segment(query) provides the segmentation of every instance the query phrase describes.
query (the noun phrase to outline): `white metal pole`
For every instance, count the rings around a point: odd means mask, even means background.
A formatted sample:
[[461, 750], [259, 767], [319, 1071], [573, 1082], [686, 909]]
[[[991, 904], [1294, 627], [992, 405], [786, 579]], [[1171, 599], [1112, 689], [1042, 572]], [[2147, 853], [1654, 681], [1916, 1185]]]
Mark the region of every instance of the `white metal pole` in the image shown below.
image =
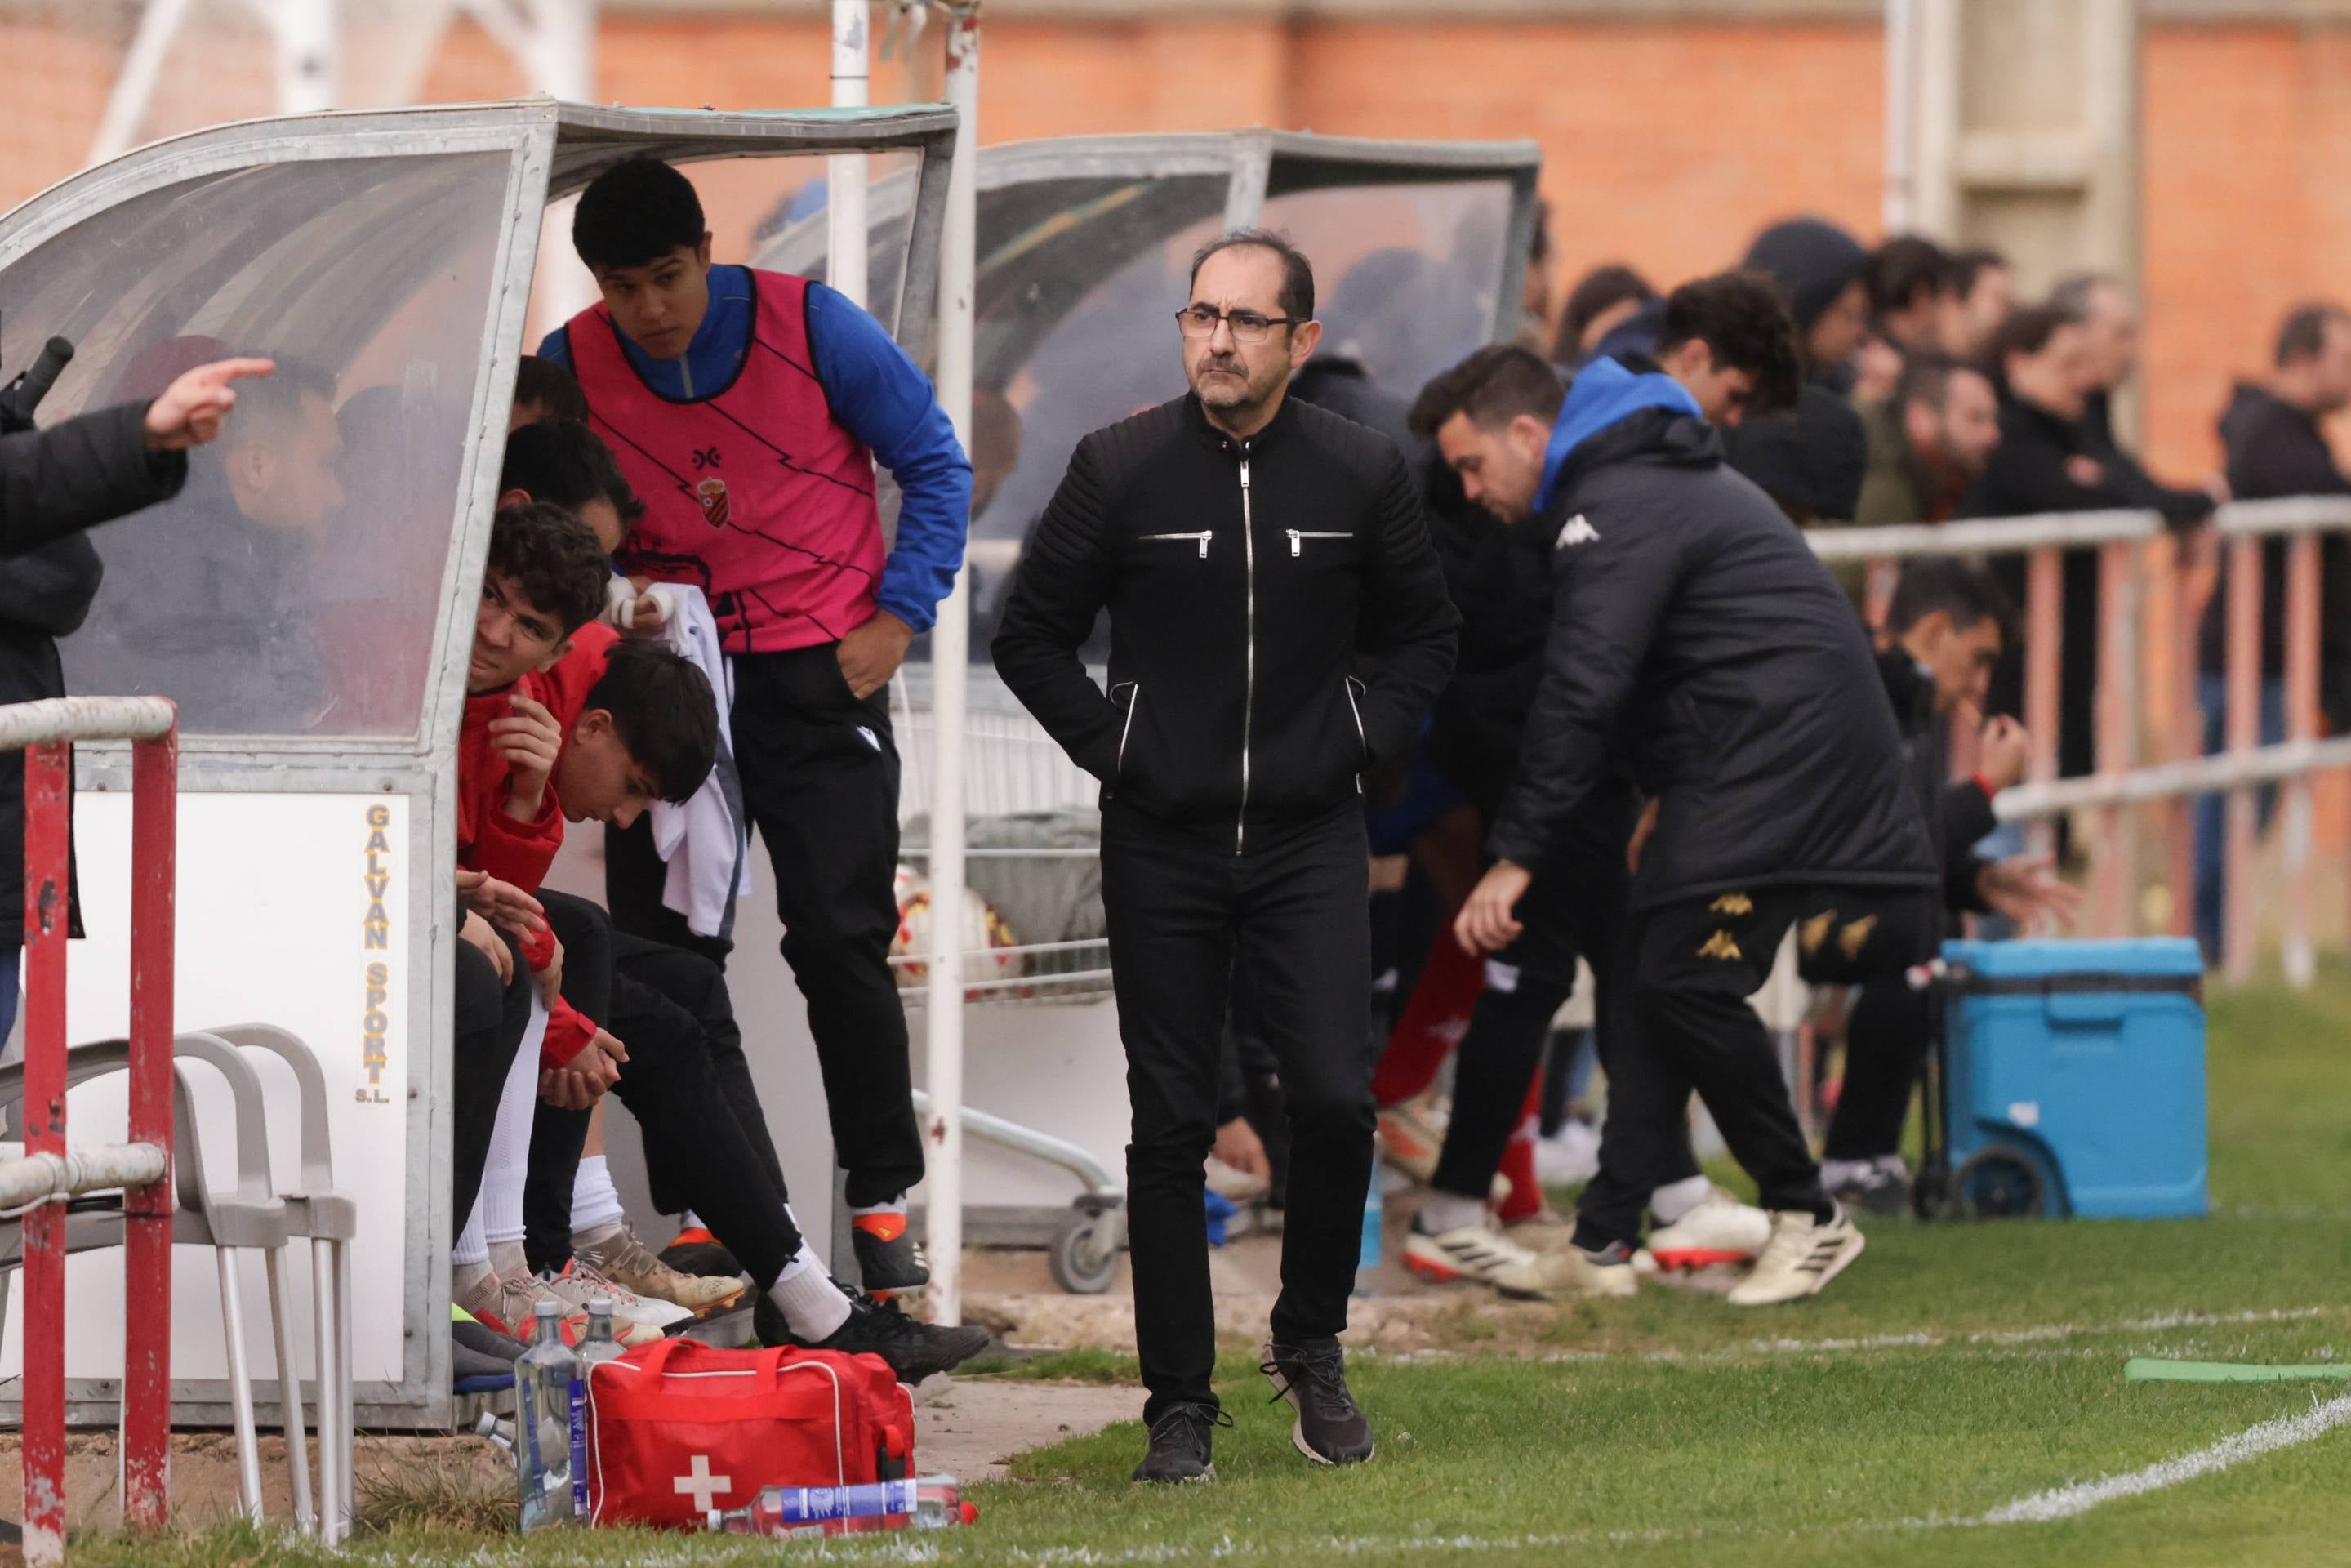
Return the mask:
[[538, 0], [533, 8], [530, 44], [538, 89], [567, 101], [593, 102], [595, 94], [598, 0]]
[[336, 108], [340, 98], [339, 19], [337, 0], [277, 0], [271, 16], [276, 40], [277, 105], [281, 115], [318, 112]]
[[[934, 731], [933, 800], [930, 819], [932, 921], [927, 1023], [928, 1166], [927, 1241], [931, 1272], [929, 1297], [935, 1322], [960, 1322], [964, 1069], [963, 911], [966, 880], [963, 770], [969, 622], [967, 570], [959, 571], [932, 633]], [[937, 394], [967, 451], [971, 438], [976, 276], [977, 117], [979, 56], [978, 5], [957, 6], [946, 33], [946, 99], [960, 116], [947, 197], [940, 265]]]
[[1885, 0], [1884, 26], [1885, 77], [1885, 182], [1881, 219], [1888, 236], [1911, 231], [1916, 225], [1916, 204], [1913, 188], [1916, 145], [1917, 65], [1916, 0]]
[[[841, 154], [828, 159], [829, 252], [827, 279], [831, 286], [861, 306], [868, 304], [868, 165], [866, 154]], [[871, 27], [869, 0], [833, 0], [831, 101], [835, 107], [862, 108], [870, 103]]]
[[151, 0], [141, 16], [113, 87], [87, 161], [93, 165], [110, 161], [130, 149], [148, 109], [172, 47], [189, 9], [190, 0]]

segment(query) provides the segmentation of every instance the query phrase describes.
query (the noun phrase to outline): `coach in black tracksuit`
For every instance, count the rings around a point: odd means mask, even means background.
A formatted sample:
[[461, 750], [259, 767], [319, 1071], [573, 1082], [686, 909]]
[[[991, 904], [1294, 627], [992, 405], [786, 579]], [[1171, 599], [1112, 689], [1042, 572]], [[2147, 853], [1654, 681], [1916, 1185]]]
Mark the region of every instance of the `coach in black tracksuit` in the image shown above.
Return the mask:
[[[1403, 752], [1451, 668], [1458, 622], [1401, 455], [1386, 437], [1285, 394], [1289, 371], [1313, 351], [1312, 281], [1304, 259], [1271, 235], [1240, 235], [1202, 253], [1181, 329], [1193, 393], [1086, 436], [1032, 538], [993, 648], [1004, 681], [1074, 760], [1103, 781], [1103, 895], [1132, 1107], [1128, 1202], [1150, 1451], [1137, 1479], [1193, 1479], [1207, 1472], [1215, 1344], [1203, 1208], [1203, 1162], [1215, 1135], [1219, 1040], [1237, 964], [1254, 997], [1257, 1024], [1278, 1054], [1292, 1138], [1281, 1292], [1273, 1312], [1273, 1365], [1299, 1411], [1298, 1446], [1324, 1462], [1369, 1458], [1372, 1434], [1345, 1395], [1336, 1336], [1344, 1326], [1372, 1156], [1367, 862], [1360, 775]], [[1105, 607], [1113, 633], [1107, 694], [1088, 676], [1077, 652]], [[1377, 663], [1368, 682], [1356, 675], [1359, 651]]]
[[[1660, 809], [1632, 889], [1623, 969], [1634, 1049], [1620, 1052], [1612, 1075], [1600, 1172], [1582, 1198], [1575, 1245], [1610, 1266], [1632, 1244], [1655, 1181], [1647, 1166], [1695, 1087], [1773, 1215], [1773, 1240], [1731, 1300], [1751, 1305], [1808, 1293], [1857, 1253], [1861, 1239], [1827, 1198], [1792, 1112], [1771, 1040], [1746, 999], [1761, 986], [1792, 925], [1812, 973], [1826, 980], [1908, 961], [1918, 952], [1938, 878], [1896, 728], [1863, 630], [1826, 570], [1772, 501], [1723, 463], [1720, 439], [1680, 382], [1604, 360], [1583, 370], [1550, 423], [1531, 525], [1552, 540], [1557, 594], [1543, 678], [1530, 716], [1517, 779], [1489, 838], [1497, 862], [1460, 916], [1463, 938], [1491, 948], [1514, 931], [1510, 913], [1617, 758]], [[1506, 436], [1552, 396], [1530, 372], [1522, 409], [1466, 383], [1458, 392], [1458, 429], [1483, 423]]]

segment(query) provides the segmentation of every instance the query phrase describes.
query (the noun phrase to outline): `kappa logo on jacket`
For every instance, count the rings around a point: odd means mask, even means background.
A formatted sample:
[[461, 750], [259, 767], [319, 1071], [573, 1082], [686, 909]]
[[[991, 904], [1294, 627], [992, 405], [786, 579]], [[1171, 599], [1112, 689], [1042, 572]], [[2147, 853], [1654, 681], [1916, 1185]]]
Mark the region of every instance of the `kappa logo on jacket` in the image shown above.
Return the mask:
[[1598, 541], [1601, 536], [1584, 516], [1579, 513], [1563, 525], [1555, 542], [1555, 549], [1561, 549]]

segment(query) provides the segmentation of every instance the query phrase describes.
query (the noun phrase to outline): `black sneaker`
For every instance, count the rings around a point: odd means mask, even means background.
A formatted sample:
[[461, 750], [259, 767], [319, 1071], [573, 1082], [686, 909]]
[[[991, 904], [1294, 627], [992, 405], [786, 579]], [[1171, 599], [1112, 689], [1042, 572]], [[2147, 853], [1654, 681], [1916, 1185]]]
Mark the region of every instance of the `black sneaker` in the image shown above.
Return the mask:
[[930, 1279], [925, 1253], [912, 1233], [904, 1214], [857, 1215], [852, 1220], [853, 1245], [862, 1284], [866, 1291], [879, 1295], [918, 1290], [927, 1285]]
[[1147, 1454], [1132, 1475], [1136, 1483], [1174, 1483], [1211, 1481], [1216, 1478], [1211, 1448], [1213, 1428], [1232, 1428], [1233, 1418], [1213, 1405], [1188, 1403], [1173, 1406], [1150, 1426]]
[[734, 1255], [705, 1229], [682, 1230], [658, 1255], [659, 1260], [680, 1274], [717, 1278], [738, 1277], [744, 1272]]
[[1375, 1442], [1368, 1422], [1354, 1402], [1343, 1378], [1343, 1353], [1334, 1340], [1313, 1345], [1294, 1347], [1269, 1343], [1260, 1369], [1274, 1385], [1276, 1400], [1287, 1399], [1298, 1415], [1291, 1439], [1298, 1451], [1317, 1463], [1334, 1465], [1364, 1462], [1374, 1457]]
[[820, 1341], [807, 1341], [793, 1334], [779, 1310], [763, 1291], [755, 1302], [755, 1332], [761, 1345], [792, 1345], [846, 1354], [872, 1354], [886, 1362], [902, 1383], [913, 1385], [934, 1374], [950, 1371], [987, 1348], [993, 1337], [987, 1328], [936, 1326], [914, 1320], [894, 1305], [851, 1291], [852, 1314], [831, 1336]]
[[1827, 1189], [1828, 1196], [1849, 1209], [1856, 1209], [1881, 1217], [1898, 1218], [1907, 1216], [1912, 1210], [1912, 1189], [1907, 1174], [1874, 1168], [1847, 1176]]

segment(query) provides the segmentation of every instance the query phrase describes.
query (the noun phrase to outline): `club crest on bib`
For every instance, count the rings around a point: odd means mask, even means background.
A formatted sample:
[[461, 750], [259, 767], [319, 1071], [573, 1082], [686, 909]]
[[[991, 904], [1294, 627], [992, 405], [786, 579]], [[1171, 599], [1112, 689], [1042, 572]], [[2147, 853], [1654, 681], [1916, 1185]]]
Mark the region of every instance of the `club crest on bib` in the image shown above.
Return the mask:
[[706, 522], [714, 528], [725, 528], [728, 520], [730, 510], [728, 490], [724, 479], [714, 476], [696, 481], [693, 492]]

